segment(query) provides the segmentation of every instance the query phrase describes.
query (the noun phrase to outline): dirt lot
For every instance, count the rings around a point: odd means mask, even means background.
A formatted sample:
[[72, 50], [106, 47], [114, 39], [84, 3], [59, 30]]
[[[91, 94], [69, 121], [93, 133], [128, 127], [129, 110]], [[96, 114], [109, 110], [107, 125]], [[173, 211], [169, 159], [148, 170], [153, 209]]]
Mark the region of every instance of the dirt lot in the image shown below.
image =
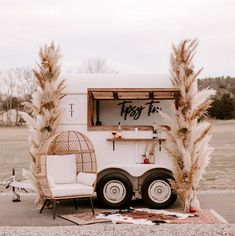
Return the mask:
[[[235, 119], [230, 121], [217, 121], [213, 122], [213, 126], [212, 131], [213, 137], [211, 143], [215, 149], [204, 180], [201, 183], [201, 189], [218, 189], [231, 188], [235, 189]], [[28, 154], [29, 148], [27, 133], [27, 128], [18, 127], [16, 128], [0, 128], [0, 181], [9, 176], [13, 167], [16, 168], [17, 176], [18, 179], [21, 178], [21, 169], [24, 168], [29, 169], [30, 163], [30, 158]]]

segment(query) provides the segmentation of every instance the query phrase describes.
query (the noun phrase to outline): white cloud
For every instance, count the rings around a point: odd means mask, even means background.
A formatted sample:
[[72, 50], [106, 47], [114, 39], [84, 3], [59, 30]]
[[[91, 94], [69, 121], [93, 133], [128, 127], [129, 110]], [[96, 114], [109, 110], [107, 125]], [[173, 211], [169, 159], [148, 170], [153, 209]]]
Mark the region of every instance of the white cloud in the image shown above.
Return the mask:
[[25, 0], [0, 0], [0, 27], [1, 31], [0, 50], [0, 70], [23, 65], [35, 65], [39, 46], [52, 40], [60, 44], [63, 56], [64, 70], [75, 70], [85, 60], [90, 57], [103, 57], [120, 71], [168, 73], [169, 57], [172, 42], [176, 43], [185, 38], [198, 38], [200, 43], [195, 61], [196, 67], [204, 66], [203, 76], [216, 75], [230, 75], [235, 76], [234, 60], [235, 44], [235, 33], [233, 29], [235, 24], [235, 17], [234, 13], [235, 1], [229, 0], [222, 1], [218, 0], [180, 0], [176, 1], [168, 0], [161, 1], [151, 0], [121, 0], [117, 1], [103, 0], [69, 0], [43, 0], [39, 1]]

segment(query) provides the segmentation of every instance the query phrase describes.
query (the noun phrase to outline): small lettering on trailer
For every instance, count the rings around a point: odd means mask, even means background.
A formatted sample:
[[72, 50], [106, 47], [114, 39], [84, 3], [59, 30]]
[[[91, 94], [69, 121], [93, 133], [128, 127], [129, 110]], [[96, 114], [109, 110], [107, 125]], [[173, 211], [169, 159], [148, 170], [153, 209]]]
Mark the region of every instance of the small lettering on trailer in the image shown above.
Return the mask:
[[72, 118], [73, 116], [74, 111], [73, 108], [74, 104], [70, 103], [69, 106], [70, 106], [70, 110], [69, 111]]

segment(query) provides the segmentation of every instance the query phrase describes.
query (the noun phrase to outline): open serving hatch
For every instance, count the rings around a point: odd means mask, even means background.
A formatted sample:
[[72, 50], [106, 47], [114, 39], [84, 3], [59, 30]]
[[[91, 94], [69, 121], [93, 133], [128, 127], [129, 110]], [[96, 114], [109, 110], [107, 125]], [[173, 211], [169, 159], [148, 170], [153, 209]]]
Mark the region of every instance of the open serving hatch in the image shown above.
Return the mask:
[[175, 102], [176, 109], [178, 107], [179, 89], [173, 88], [88, 88], [88, 130], [116, 130], [118, 122], [121, 122], [123, 130], [134, 130], [135, 126], [142, 130], [151, 130], [153, 122], [158, 119], [157, 114], [159, 110], [165, 109], [165, 107], [169, 107], [169, 103]]

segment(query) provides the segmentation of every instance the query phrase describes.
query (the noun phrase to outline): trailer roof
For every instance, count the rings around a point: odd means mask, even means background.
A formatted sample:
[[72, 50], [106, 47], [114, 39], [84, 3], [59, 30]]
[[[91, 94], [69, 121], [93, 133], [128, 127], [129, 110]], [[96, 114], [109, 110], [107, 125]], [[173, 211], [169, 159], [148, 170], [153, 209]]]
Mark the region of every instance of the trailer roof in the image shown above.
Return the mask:
[[66, 86], [67, 84], [66, 92], [73, 93], [86, 93], [88, 88], [93, 89], [104, 88], [163, 88], [173, 88], [169, 76], [165, 75], [149, 74], [65, 74], [60, 77], [66, 80]]

